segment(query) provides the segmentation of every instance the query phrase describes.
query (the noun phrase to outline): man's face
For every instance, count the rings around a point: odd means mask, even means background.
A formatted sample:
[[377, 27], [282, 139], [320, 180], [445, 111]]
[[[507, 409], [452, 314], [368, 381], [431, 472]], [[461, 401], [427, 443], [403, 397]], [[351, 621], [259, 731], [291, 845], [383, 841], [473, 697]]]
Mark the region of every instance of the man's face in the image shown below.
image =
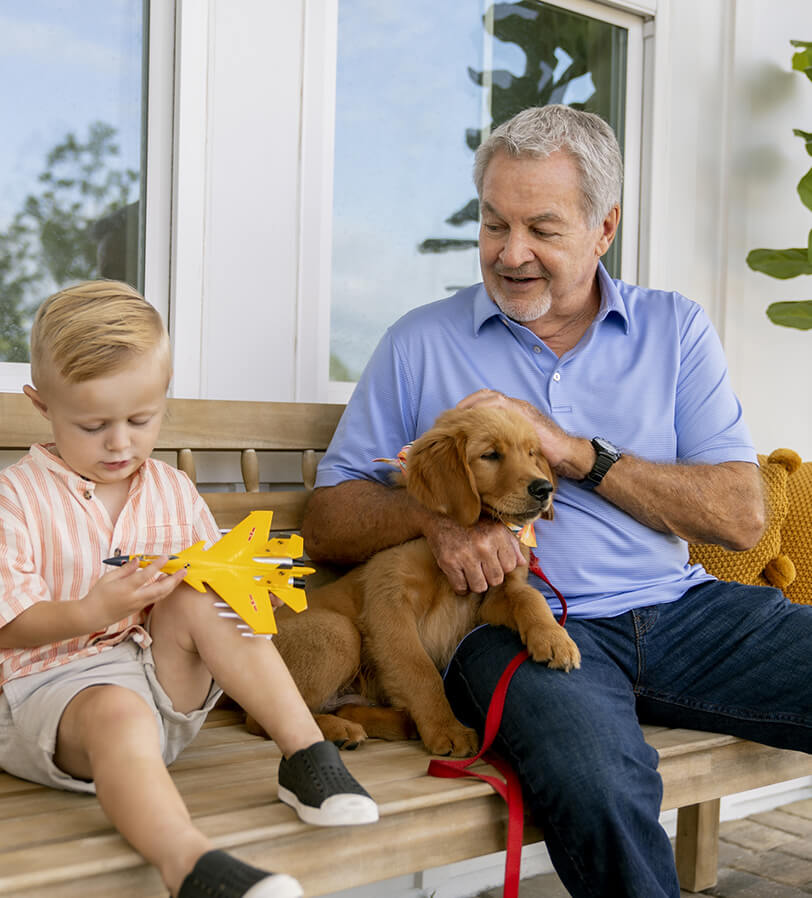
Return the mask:
[[151, 454], [157, 440], [164, 413], [169, 375], [165, 354], [155, 351], [135, 358], [110, 375], [75, 384], [67, 382], [55, 372], [50, 373], [46, 383], [38, 392], [39, 407], [50, 423], [58, 454], [69, 467], [86, 479], [103, 485], [128, 480]]
[[485, 286], [490, 296], [507, 316], [519, 322], [528, 323], [542, 318], [552, 310], [553, 316], [577, 314], [585, 309], [592, 298], [598, 260], [611, 243], [617, 222], [613, 215], [596, 228], [590, 228], [586, 221], [578, 171], [575, 163], [567, 153], [558, 151], [545, 158], [512, 157], [499, 150], [492, 158], [486, 169], [482, 188], [479, 242], [480, 262]]

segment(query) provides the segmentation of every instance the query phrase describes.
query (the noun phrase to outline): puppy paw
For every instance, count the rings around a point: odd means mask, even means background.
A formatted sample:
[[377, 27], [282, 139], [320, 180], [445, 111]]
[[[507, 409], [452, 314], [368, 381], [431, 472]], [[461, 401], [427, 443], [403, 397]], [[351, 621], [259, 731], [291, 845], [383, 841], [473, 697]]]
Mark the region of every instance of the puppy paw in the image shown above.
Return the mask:
[[536, 627], [529, 632], [525, 641], [526, 646], [531, 656], [535, 661], [546, 663], [551, 668], [564, 670], [566, 672], [580, 667], [581, 658], [580, 653], [575, 643], [562, 627], [557, 624], [553, 626]]
[[423, 743], [430, 754], [435, 755], [462, 757], [467, 757], [475, 754], [480, 746], [476, 731], [455, 722], [455, 725], [428, 731], [424, 728], [420, 733]]
[[315, 720], [321, 730], [325, 740], [333, 742], [340, 748], [347, 750], [353, 750], [368, 739], [368, 734], [362, 725], [356, 722], [344, 719], [331, 714], [316, 714]]

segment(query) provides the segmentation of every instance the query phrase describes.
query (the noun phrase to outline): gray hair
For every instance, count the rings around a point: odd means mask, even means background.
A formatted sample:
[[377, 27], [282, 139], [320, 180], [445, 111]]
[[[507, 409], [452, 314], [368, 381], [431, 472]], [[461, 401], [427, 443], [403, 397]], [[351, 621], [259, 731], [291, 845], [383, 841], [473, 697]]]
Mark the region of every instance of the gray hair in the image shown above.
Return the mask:
[[611, 127], [598, 115], [574, 109], [566, 105], [554, 104], [525, 109], [497, 127], [475, 152], [474, 181], [480, 199], [486, 169], [495, 153], [501, 150], [513, 157], [527, 156], [545, 158], [560, 149], [570, 154], [579, 169], [586, 218], [589, 227], [596, 227], [602, 222], [613, 206], [620, 203], [623, 172], [622, 156], [616, 137]]

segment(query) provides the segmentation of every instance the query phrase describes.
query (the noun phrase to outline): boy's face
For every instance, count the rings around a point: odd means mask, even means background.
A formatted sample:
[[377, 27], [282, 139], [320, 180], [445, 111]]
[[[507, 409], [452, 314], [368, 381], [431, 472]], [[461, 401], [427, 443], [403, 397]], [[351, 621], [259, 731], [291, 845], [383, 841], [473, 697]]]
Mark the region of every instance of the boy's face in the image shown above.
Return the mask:
[[69, 383], [52, 371], [47, 382], [39, 391], [26, 386], [25, 391], [38, 409], [50, 422], [58, 454], [69, 467], [86, 479], [100, 484], [121, 482], [130, 478], [151, 454], [157, 440], [166, 405], [166, 393], [169, 377], [168, 364], [163, 354], [156, 351], [135, 357], [110, 375], [75, 384]]

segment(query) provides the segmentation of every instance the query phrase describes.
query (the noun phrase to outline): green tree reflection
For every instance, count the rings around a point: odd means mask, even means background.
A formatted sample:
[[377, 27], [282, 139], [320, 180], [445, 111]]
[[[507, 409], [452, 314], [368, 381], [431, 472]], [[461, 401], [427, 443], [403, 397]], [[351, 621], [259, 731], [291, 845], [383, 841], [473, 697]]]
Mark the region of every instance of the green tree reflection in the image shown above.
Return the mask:
[[86, 137], [82, 140], [70, 132], [48, 152], [37, 188], [28, 195], [6, 229], [0, 232], [0, 360], [14, 362], [28, 361], [27, 334], [34, 311], [43, 298], [54, 290], [69, 283], [98, 276], [120, 277], [135, 284], [137, 273], [138, 205], [139, 171], [114, 166], [120, 152], [114, 127], [101, 122], [89, 125]]
[[[613, 125], [623, 147], [623, 97], [625, 86], [625, 32], [600, 21], [552, 7], [535, 0], [520, 0], [516, 2], [494, 3], [483, 16], [483, 28], [496, 40], [518, 46], [524, 55], [524, 69], [519, 75], [505, 69], [478, 71], [468, 67], [468, 77], [487, 92], [492, 121], [485, 128], [467, 128], [464, 140], [472, 153], [493, 129], [524, 108], [564, 102], [578, 80], [590, 76], [593, 88], [585, 101], [569, 103], [572, 107], [598, 113]], [[441, 237], [424, 239], [418, 246], [420, 253], [439, 253], [476, 247], [477, 239]], [[448, 224], [459, 228], [479, 220], [479, 201], [474, 197], [444, 220]], [[615, 261], [610, 257], [610, 271]]]

